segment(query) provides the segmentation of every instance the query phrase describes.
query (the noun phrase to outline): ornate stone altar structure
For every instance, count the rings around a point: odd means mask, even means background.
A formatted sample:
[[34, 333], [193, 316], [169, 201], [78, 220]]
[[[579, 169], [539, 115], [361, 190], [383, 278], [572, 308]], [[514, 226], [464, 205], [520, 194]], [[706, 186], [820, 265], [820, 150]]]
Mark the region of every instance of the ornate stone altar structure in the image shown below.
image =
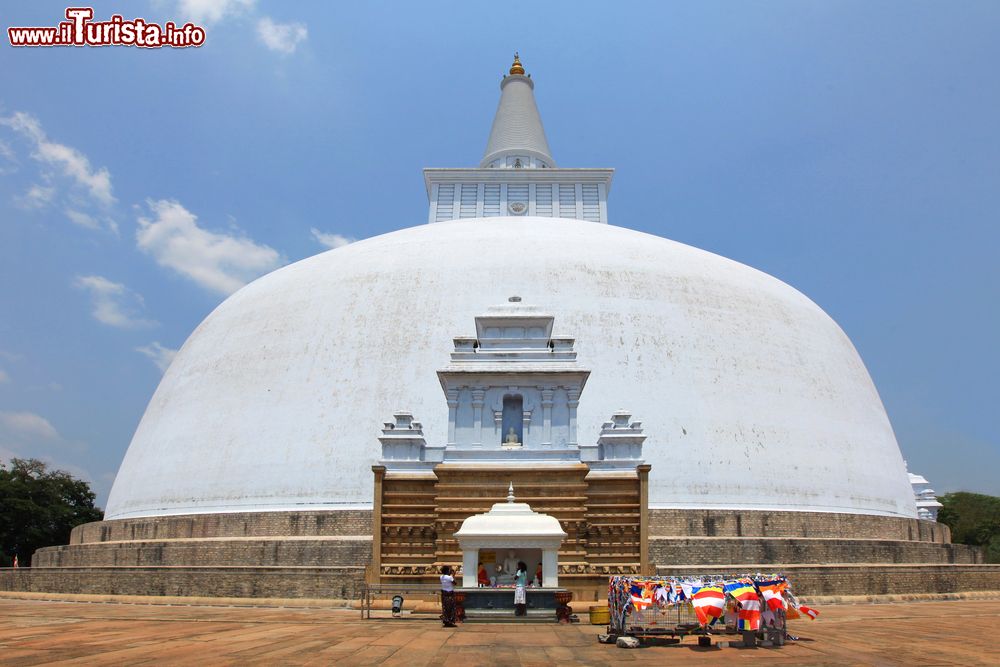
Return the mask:
[[460, 548], [455, 531], [471, 516], [486, 512], [502, 496], [512, 480], [522, 500], [556, 520], [565, 536], [543, 561], [544, 584], [554, 586], [559, 577], [584, 586], [616, 573], [639, 573], [647, 568], [646, 482], [649, 468], [642, 460], [643, 430], [627, 411], [617, 411], [590, 442], [578, 443], [576, 411], [590, 371], [578, 365], [574, 338], [553, 335], [554, 317], [512, 298], [475, 319], [476, 336], [455, 338], [450, 363], [437, 373], [448, 407], [448, 441], [443, 444], [427, 443], [420, 423], [409, 412], [397, 412], [381, 433], [382, 458], [374, 467], [373, 576], [382, 580], [419, 580], [433, 578], [441, 565], [465, 561], [467, 581], [475, 582], [476, 566]]
[[[511, 482], [506, 502], [495, 503], [489, 512], [474, 515], [466, 519], [455, 536], [462, 551], [463, 587], [476, 587], [480, 553], [482, 549], [503, 550], [517, 548], [533, 548], [541, 551], [541, 563], [543, 578], [540, 583], [543, 588], [554, 588], [558, 586], [558, 550], [562, 542], [567, 536], [556, 519], [549, 515], [534, 512], [528, 504], [515, 502], [513, 487]], [[510, 573], [514, 570], [510, 564], [504, 563], [504, 573]], [[509, 560], [516, 561], [513, 555]]]

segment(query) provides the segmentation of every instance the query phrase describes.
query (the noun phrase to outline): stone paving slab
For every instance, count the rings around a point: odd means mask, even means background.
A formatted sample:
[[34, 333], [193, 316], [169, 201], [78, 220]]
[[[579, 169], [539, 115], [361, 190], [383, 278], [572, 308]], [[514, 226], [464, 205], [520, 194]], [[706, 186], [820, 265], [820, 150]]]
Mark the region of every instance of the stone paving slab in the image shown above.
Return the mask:
[[432, 620], [382, 618], [362, 621], [356, 611], [315, 608], [279, 608], [119, 604], [0, 599], [0, 665], [315, 665], [497, 666], [560, 665], [707, 664], [764, 662], [785, 665], [1000, 665], [1000, 600], [971, 600], [823, 606], [818, 621], [792, 621], [790, 631], [801, 639], [779, 649], [699, 648], [691, 637], [679, 644], [627, 650], [596, 642], [602, 626], [474, 623], [447, 630]]

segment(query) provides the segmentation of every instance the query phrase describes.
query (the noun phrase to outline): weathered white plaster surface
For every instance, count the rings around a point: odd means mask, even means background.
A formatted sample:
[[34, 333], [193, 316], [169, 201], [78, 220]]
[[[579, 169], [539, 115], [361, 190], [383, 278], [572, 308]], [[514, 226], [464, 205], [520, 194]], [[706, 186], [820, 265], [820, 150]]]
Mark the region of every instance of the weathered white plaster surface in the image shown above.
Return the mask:
[[578, 409], [579, 444], [595, 443], [609, 414], [623, 406], [641, 417], [645, 434], [644, 457], [652, 465], [649, 499], [652, 507], [806, 510], [915, 516], [914, 498], [889, 421], [862, 361], [843, 331], [809, 299], [777, 279], [730, 260], [665, 239], [615, 226], [535, 217], [507, 217], [422, 225], [362, 241], [298, 262], [253, 282], [226, 300], [191, 335], [164, 376], [129, 447], [108, 501], [107, 518], [198, 512], [371, 506], [372, 466], [380, 456], [379, 429], [387, 415], [404, 408], [421, 421], [428, 445], [446, 443], [448, 416], [436, 371], [448, 363], [455, 336], [468, 335], [474, 316], [516, 294], [555, 316], [556, 334], [574, 337], [580, 364], [592, 371]]

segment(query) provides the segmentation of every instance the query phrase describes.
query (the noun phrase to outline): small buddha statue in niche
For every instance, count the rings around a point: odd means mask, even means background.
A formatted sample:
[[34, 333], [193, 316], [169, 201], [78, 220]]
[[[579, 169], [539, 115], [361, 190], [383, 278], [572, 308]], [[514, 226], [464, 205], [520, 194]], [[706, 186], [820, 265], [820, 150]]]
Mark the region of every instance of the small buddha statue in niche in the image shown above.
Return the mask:
[[508, 432], [504, 440], [504, 446], [512, 447], [513, 446], [520, 446], [521, 444], [517, 434], [515, 432], [514, 427], [510, 427]]

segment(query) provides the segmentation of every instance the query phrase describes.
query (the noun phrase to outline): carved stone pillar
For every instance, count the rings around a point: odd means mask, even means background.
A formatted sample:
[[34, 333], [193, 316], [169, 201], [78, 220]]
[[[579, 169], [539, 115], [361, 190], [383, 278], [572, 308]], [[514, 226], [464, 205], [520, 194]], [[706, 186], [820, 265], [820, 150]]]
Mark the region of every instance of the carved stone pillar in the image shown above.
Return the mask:
[[551, 430], [553, 398], [554, 392], [552, 388], [547, 387], [542, 389], [541, 394], [541, 403], [543, 410], [543, 440], [542, 445], [545, 447], [551, 447], [552, 443]]
[[568, 408], [568, 416], [569, 420], [568, 427], [569, 432], [568, 436], [568, 445], [573, 446], [578, 446], [577, 433], [577, 410], [581, 393], [578, 388], [567, 388]]
[[449, 417], [448, 436], [447, 444], [453, 446], [456, 442], [456, 431], [457, 411], [459, 403], [458, 399], [459, 393], [458, 389], [447, 389], [446, 396]]
[[558, 548], [554, 549], [544, 549], [542, 555], [542, 587], [547, 588], [554, 588], [558, 587]]
[[472, 391], [472, 402], [474, 418], [474, 427], [473, 446], [482, 448], [482, 416], [485, 392], [482, 388], [474, 388]]
[[462, 580], [462, 587], [469, 588], [476, 588], [478, 584], [479, 548], [463, 549]]

